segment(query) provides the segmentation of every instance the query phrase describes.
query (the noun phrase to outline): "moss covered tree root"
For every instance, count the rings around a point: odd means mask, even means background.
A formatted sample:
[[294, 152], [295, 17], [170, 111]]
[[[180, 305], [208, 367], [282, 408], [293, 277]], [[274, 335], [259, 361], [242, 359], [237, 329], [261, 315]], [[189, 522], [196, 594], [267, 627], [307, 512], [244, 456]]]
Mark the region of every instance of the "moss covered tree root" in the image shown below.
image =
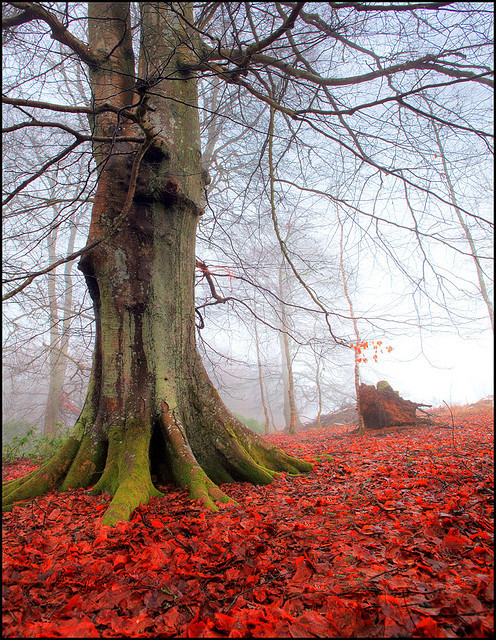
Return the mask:
[[71, 489], [92, 487], [91, 492], [94, 496], [101, 493], [111, 494], [113, 498], [103, 518], [103, 524], [112, 525], [130, 519], [136, 507], [148, 503], [150, 497], [163, 495], [153, 484], [152, 475], [160, 482], [174, 482], [188, 491], [190, 498], [201, 501], [210, 509], [217, 509], [216, 502], [227, 502], [231, 499], [217, 485], [224, 482], [246, 481], [256, 484], [269, 484], [278, 471], [294, 474], [311, 470], [312, 464], [288, 455], [250, 430], [230, 414], [223, 404], [214, 388], [209, 386], [210, 406], [204, 406], [200, 423], [194, 410], [189, 410], [189, 428], [184, 426], [164, 399], [153, 421], [134, 416], [121, 426], [113, 425], [104, 437], [101, 431], [85, 424], [84, 411], [71, 436], [54, 456], [27, 476], [3, 484], [3, 511], [9, 511], [16, 505], [52, 490], [66, 491]]

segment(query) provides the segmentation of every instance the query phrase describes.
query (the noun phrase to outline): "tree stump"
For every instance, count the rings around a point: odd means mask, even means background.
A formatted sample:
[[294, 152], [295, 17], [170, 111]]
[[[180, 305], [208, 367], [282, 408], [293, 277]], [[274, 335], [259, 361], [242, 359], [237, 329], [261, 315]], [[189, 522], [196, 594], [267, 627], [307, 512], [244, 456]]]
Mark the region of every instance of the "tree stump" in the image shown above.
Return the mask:
[[395, 426], [400, 426], [424, 424], [430, 424], [433, 422], [427, 417], [419, 417], [416, 413], [418, 408], [422, 406], [431, 406], [406, 400], [400, 397], [398, 392], [394, 390], [386, 381], [380, 381], [377, 386], [361, 384], [359, 388], [359, 404], [362, 414], [365, 429], [373, 430], [377, 430]]

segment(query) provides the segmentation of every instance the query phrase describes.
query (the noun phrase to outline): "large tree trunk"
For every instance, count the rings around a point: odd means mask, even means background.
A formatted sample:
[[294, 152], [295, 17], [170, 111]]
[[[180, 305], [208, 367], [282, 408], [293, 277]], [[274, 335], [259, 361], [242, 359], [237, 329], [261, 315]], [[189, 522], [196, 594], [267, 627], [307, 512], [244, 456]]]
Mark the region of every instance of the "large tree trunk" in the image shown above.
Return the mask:
[[[133, 200], [129, 201], [128, 187], [133, 185], [133, 162], [136, 169], [138, 145], [132, 142], [94, 143], [99, 177], [88, 242], [104, 238], [117, 219], [119, 230], [83, 256], [79, 266], [85, 275], [95, 310], [96, 334], [93, 369], [85, 404], [72, 436], [57, 455], [28, 477], [7, 484], [4, 502], [9, 505], [58, 486], [61, 490], [94, 485], [93, 493], [106, 492], [114, 496], [103, 522], [108, 525], [130, 518], [135, 508], [160, 492], [152, 484], [152, 475], [160, 482], [172, 480], [189, 490], [190, 496], [215, 509], [215, 502], [230, 500], [216, 485], [237, 480], [269, 484], [277, 471], [297, 472], [311, 469], [310, 464], [290, 456], [266, 442], [233, 417], [210, 382], [196, 348], [194, 298], [195, 240], [206, 177], [201, 161], [196, 79], [180, 71], [185, 58], [194, 57], [195, 34], [189, 31], [180, 13], [191, 20], [192, 3], [142, 3], [142, 47], [138, 76], [146, 81], [159, 72], [162, 80], [153, 86], [146, 113], [139, 111], [142, 128], [159, 134], [142, 159]], [[89, 3], [89, 39], [92, 50], [102, 52], [102, 65], [90, 70], [94, 106], [109, 103], [122, 109], [140, 98], [133, 90], [134, 69], [128, 3]], [[108, 112], [95, 116], [92, 126], [95, 136], [144, 136], [137, 125]]]

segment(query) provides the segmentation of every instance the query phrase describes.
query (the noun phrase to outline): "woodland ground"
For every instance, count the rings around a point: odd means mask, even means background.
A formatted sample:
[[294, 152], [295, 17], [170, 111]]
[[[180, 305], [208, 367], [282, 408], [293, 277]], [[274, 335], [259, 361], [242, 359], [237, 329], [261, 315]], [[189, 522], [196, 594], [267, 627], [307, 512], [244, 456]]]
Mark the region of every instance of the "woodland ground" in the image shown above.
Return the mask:
[[[493, 631], [493, 408], [479, 405], [454, 410], [454, 430], [448, 411], [436, 417], [436, 425], [356, 436], [349, 425], [302, 432], [295, 436], [276, 434], [270, 439], [291, 453], [316, 463], [313, 472], [296, 477], [281, 475], [271, 486], [223, 485], [223, 489], [238, 502], [212, 512], [187, 499], [187, 494], [170, 485], [164, 488], [167, 493], [136, 512], [132, 521], [109, 528], [99, 524], [110, 498], [88, 496], [83, 490], [44, 496], [3, 516], [3, 637], [379, 637], [490, 637]], [[4, 466], [3, 479], [15, 478], [33, 469], [33, 464], [23, 460]]]

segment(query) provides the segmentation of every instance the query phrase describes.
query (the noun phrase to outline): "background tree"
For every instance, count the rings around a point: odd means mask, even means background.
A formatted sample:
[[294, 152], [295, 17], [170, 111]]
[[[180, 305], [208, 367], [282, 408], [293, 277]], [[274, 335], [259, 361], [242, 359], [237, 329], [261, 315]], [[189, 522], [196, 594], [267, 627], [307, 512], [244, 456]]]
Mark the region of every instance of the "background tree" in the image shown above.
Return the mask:
[[256, 308], [256, 303], [254, 303], [254, 310], [255, 314], [254, 323], [254, 328], [255, 346], [257, 357], [258, 375], [259, 379], [260, 391], [260, 396], [261, 402], [264, 412], [265, 423], [264, 426], [265, 435], [269, 435], [269, 428], [270, 422], [269, 411], [267, 403], [265, 397], [264, 385], [263, 378], [264, 380], [263, 371], [260, 350], [260, 343], [257, 329]]
[[359, 359], [361, 339], [357, 321], [354, 311], [353, 304], [348, 288], [346, 271], [345, 270], [343, 256], [343, 237], [344, 229], [338, 213], [337, 215], [340, 228], [340, 238], [339, 242], [340, 258], [340, 267], [343, 289], [349, 307], [350, 315], [352, 320], [355, 338], [356, 339], [354, 351], [354, 381], [357, 412], [358, 416], [359, 432], [364, 433], [364, 422], [361, 408], [359, 388], [360, 386], [360, 371], [359, 364], [361, 357]]
[[[458, 206], [455, 190], [448, 167], [448, 160], [435, 121], [433, 121], [432, 126], [436, 139], [437, 146], [442, 163], [442, 172], [448, 188], [451, 202], [454, 208], [461, 227], [470, 249], [473, 259], [478, 279], [480, 294], [486, 305], [492, 330], [494, 331], [494, 310], [492, 301], [488, 294], [486, 283], [486, 278], [482, 264], [478, 254], [478, 250], [471, 231], [465, 220], [463, 215]], [[432, 106], [429, 104], [429, 110], [432, 115]]]
[[284, 409], [285, 427], [290, 434], [295, 434], [297, 427], [301, 425], [296, 405], [295, 394], [295, 388], [293, 372], [293, 357], [291, 351], [290, 338], [288, 332], [290, 329], [290, 323], [286, 307], [286, 301], [288, 297], [288, 293], [287, 282], [285, 288], [285, 261], [280, 265], [279, 274], [279, 293], [281, 300], [281, 329], [280, 333], [281, 355], [281, 364], [283, 387]]

